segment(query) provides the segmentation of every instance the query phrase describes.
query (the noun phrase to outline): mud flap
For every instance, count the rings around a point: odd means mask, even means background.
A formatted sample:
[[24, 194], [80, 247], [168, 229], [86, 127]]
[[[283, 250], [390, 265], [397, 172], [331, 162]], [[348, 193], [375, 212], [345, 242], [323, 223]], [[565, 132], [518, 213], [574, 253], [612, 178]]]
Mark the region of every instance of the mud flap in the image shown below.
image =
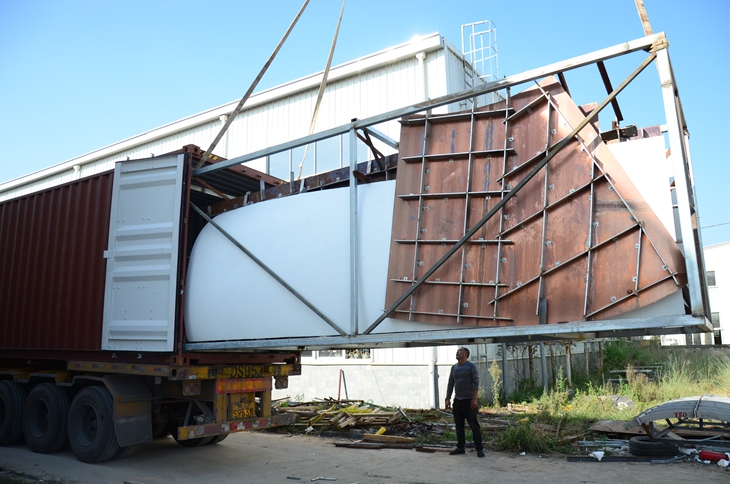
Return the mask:
[[140, 443], [149, 442], [153, 440], [152, 430], [151, 403], [152, 394], [141, 378], [132, 376], [113, 375], [104, 377], [105, 384], [113, 396], [114, 402], [113, 414], [116, 437], [120, 448]]

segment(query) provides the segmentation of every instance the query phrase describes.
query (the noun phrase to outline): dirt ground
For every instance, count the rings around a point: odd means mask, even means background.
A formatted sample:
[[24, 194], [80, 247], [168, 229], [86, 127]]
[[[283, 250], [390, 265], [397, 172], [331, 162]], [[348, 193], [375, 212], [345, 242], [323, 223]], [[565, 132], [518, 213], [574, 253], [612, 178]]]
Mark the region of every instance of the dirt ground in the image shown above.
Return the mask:
[[486, 457], [480, 460], [475, 453], [450, 457], [446, 452], [423, 453], [412, 450], [388, 449], [375, 450], [338, 448], [333, 445], [337, 439], [323, 437], [295, 436], [257, 432], [245, 432], [232, 435], [220, 444], [196, 448], [182, 448], [169, 437], [142, 446], [133, 457], [92, 465], [79, 462], [69, 450], [49, 455], [34, 454], [24, 444], [0, 448], [0, 468], [65, 483], [138, 483], [143, 484], [172, 483], [181, 484], [207, 482], [264, 483], [282, 483], [309, 482], [318, 477], [335, 478], [337, 483], [434, 484], [450, 482], [503, 484], [524, 483], [596, 483], [679, 482], [730, 483], [730, 472], [715, 465], [705, 465], [698, 462], [685, 462], [668, 464], [591, 462], [571, 463], [563, 456], [516, 455], [509, 453], [487, 452]]

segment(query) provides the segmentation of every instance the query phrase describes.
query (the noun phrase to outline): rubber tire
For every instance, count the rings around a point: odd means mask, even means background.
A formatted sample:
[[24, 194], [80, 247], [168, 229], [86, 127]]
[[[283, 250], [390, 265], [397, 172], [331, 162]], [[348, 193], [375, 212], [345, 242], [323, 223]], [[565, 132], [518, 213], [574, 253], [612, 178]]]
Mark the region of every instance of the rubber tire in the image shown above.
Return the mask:
[[221, 434], [213, 437], [210, 442], [209, 442], [205, 445], [214, 445], [219, 443], [226, 439], [230, 434], [226, 433], [227, 434]]
[[171, 433], [171, 425], [167, 422], [162, 422], [158, 423], [154, 423], [152, 426], [152, 433], [153, 439], [156, 439], [168, 437]]
[[119, 448], [114, 430], [113, 413], [113, 400], [111, 395], [105, 387], [97, 386], [83, 388], [77, 395], [72, 402], [69, 414], [68, 433], [69, 443], [73, 452], [80, 461], [90, 463], [98, 463], [106, 461], [114, 457]]
[[172, 435], [175, 441], [180, 445], [184, 447], [197, 447], [206, 445], [210, 443], [215, 436], [204, 437], [191, 439], [181, 440], [178, 439], [178, 435], [177, 431], [173, 431]]
[[0, 382], [0, 446], [12, 445], [20, 441], [23, 436], [23, 412], [26, 396], [25, 391], [22, 386], [12, 381], [4, 380]]
[[669, 442], [650, 440], [649, 436], [636, 436], [629, 439], [629, 448], [630, 454], [637, 456], [675, 456], [678, 452], [676, 444]]
[[122, 459], [131, 456], [136, 453], [139, 447], [139, 444], [132, 445], [123, 447], [119, 447], [117, 451], [113, 457], [115, 459]]
[[28, 395], [23, 412], [23, 430], [26, 442], [33, 452], [45, 454], [61, 450], [67, 442], [68, 419], [70, 404], [70, 400], [66, 391], [52, 383], [42, 383], [35, 386]]

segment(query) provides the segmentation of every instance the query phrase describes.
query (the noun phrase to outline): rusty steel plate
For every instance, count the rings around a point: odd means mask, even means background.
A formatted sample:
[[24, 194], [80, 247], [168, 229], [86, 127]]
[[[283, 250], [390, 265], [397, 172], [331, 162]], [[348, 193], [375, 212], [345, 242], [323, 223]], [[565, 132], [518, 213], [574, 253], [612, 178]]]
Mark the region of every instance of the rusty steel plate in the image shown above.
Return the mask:
[[[468, 326], [519, 326], [609, 319], [659, 300], [685, 286], [685, 262], [677, 245], [600, 138], [596, 121], [587, 126], [557, 154], [391, 315], [396, 318], [440, 324], [460, 324]], [[386, 300], [389, 308], [531, 171], [585, 116], [586, 107], [578, 107], [557, 81], [550, 79], [505, 101], [469, 112], [411, 117], [402, 120], [401, 139]]]

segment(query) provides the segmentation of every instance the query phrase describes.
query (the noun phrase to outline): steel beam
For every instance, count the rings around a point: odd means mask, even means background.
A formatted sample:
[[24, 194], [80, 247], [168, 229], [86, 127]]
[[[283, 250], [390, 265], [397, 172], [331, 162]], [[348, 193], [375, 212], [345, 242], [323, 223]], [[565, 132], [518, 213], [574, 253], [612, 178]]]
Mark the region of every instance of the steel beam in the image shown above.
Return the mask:
[[[450, 94], [378, 115], [356, 121], [354, 127], [360, 129], [421, 112], [430, 109], [500, 90], [566, 71], [578, 68], [622, 55], [642, 50], [649, 50], [655, 42], [666, 40], [664, 33], [659, 33], [597, 51], [528, 71], [493, 82], [457, 93]], [[222, 169], [325, 139], [348, 132], [354, 126], [350, 123], [328, 130], [224, 161], [205, 167], [199, 168], [194, 171], [195, 176]]]
[[[607, 92], [610, 93], [613, 89], [611, 82], [603, 61], [600, 61], [596, 63], [601, 77]], [[611, 103], [614, 111], [617, 123], [619, 123], [624, 120], [617, 100], [615, 98]]]
[[684, 124], [678, 99], [678, 93], [675, 83], [668, 52], [666, 48], [656, 51], [657, 62], [656, 63], [659, 74], [667, 124], [667, 128], [674, 174], [675, 188], [679, 225], [679, 231], [681, 247], [686, 261], [687, 286], [689, 291], [689, 303], [692, 314], [697, 315], [704, 315], [706, 300], [701, 279], [705, 275], [700, 273], [697, 267], [704, 267], [703, 253], [696, 243], [695, 233], [696, 221], [693, 216], [697, 210], [689, 164], [689, 150], [685, 142]]
[[184, 351], [261, 350], [279, 349], [284, 350], [307, 348], [311, 349], [348, 348], [362, 347], [366, 348], [431, 346], [441, 344], [470, 344], [486, 341], [493, 343], [531, 341], [535, 343], [541, 340], [590, 339], [616, 337], [630, 335], [675, 334], [682, 333], [707, 332], [711, 324], [706, 318], [689, 315], [670, 316], [583, 322], [584, 321], [547, 325], [500, 327], [480, 327], [422, 331], [333, 336], [267, 339], [188, 343], [184, 345]]
[[227, 118], [226, 122], [201, 159], [197, 164], [195, 168], [200, 168], [208, 159], [217, 145], [236, 117], [242, 110], [244, 105], [263, 76], [300, 18], [308, 4], [310, 0], [305, 0], [297, 15], [272, 53], [253, 82], [236, 107]]
[[350, 313], [350, 334], [358, 334], [358, 262], [357, 264], [358, 256], [357, 244], [358, 238], [358, 210], [357, 186], [358, 184], [356, 176], [357, 164], [357, 133], [354, 127], [350, 130], [350, 178], [349, 182], [350, 208]]
[[383, 133], [372, 127], [362, 129], [364, 131], [392, 148], [397, 149], [399, 148], [399, 142], [394, 140]]

